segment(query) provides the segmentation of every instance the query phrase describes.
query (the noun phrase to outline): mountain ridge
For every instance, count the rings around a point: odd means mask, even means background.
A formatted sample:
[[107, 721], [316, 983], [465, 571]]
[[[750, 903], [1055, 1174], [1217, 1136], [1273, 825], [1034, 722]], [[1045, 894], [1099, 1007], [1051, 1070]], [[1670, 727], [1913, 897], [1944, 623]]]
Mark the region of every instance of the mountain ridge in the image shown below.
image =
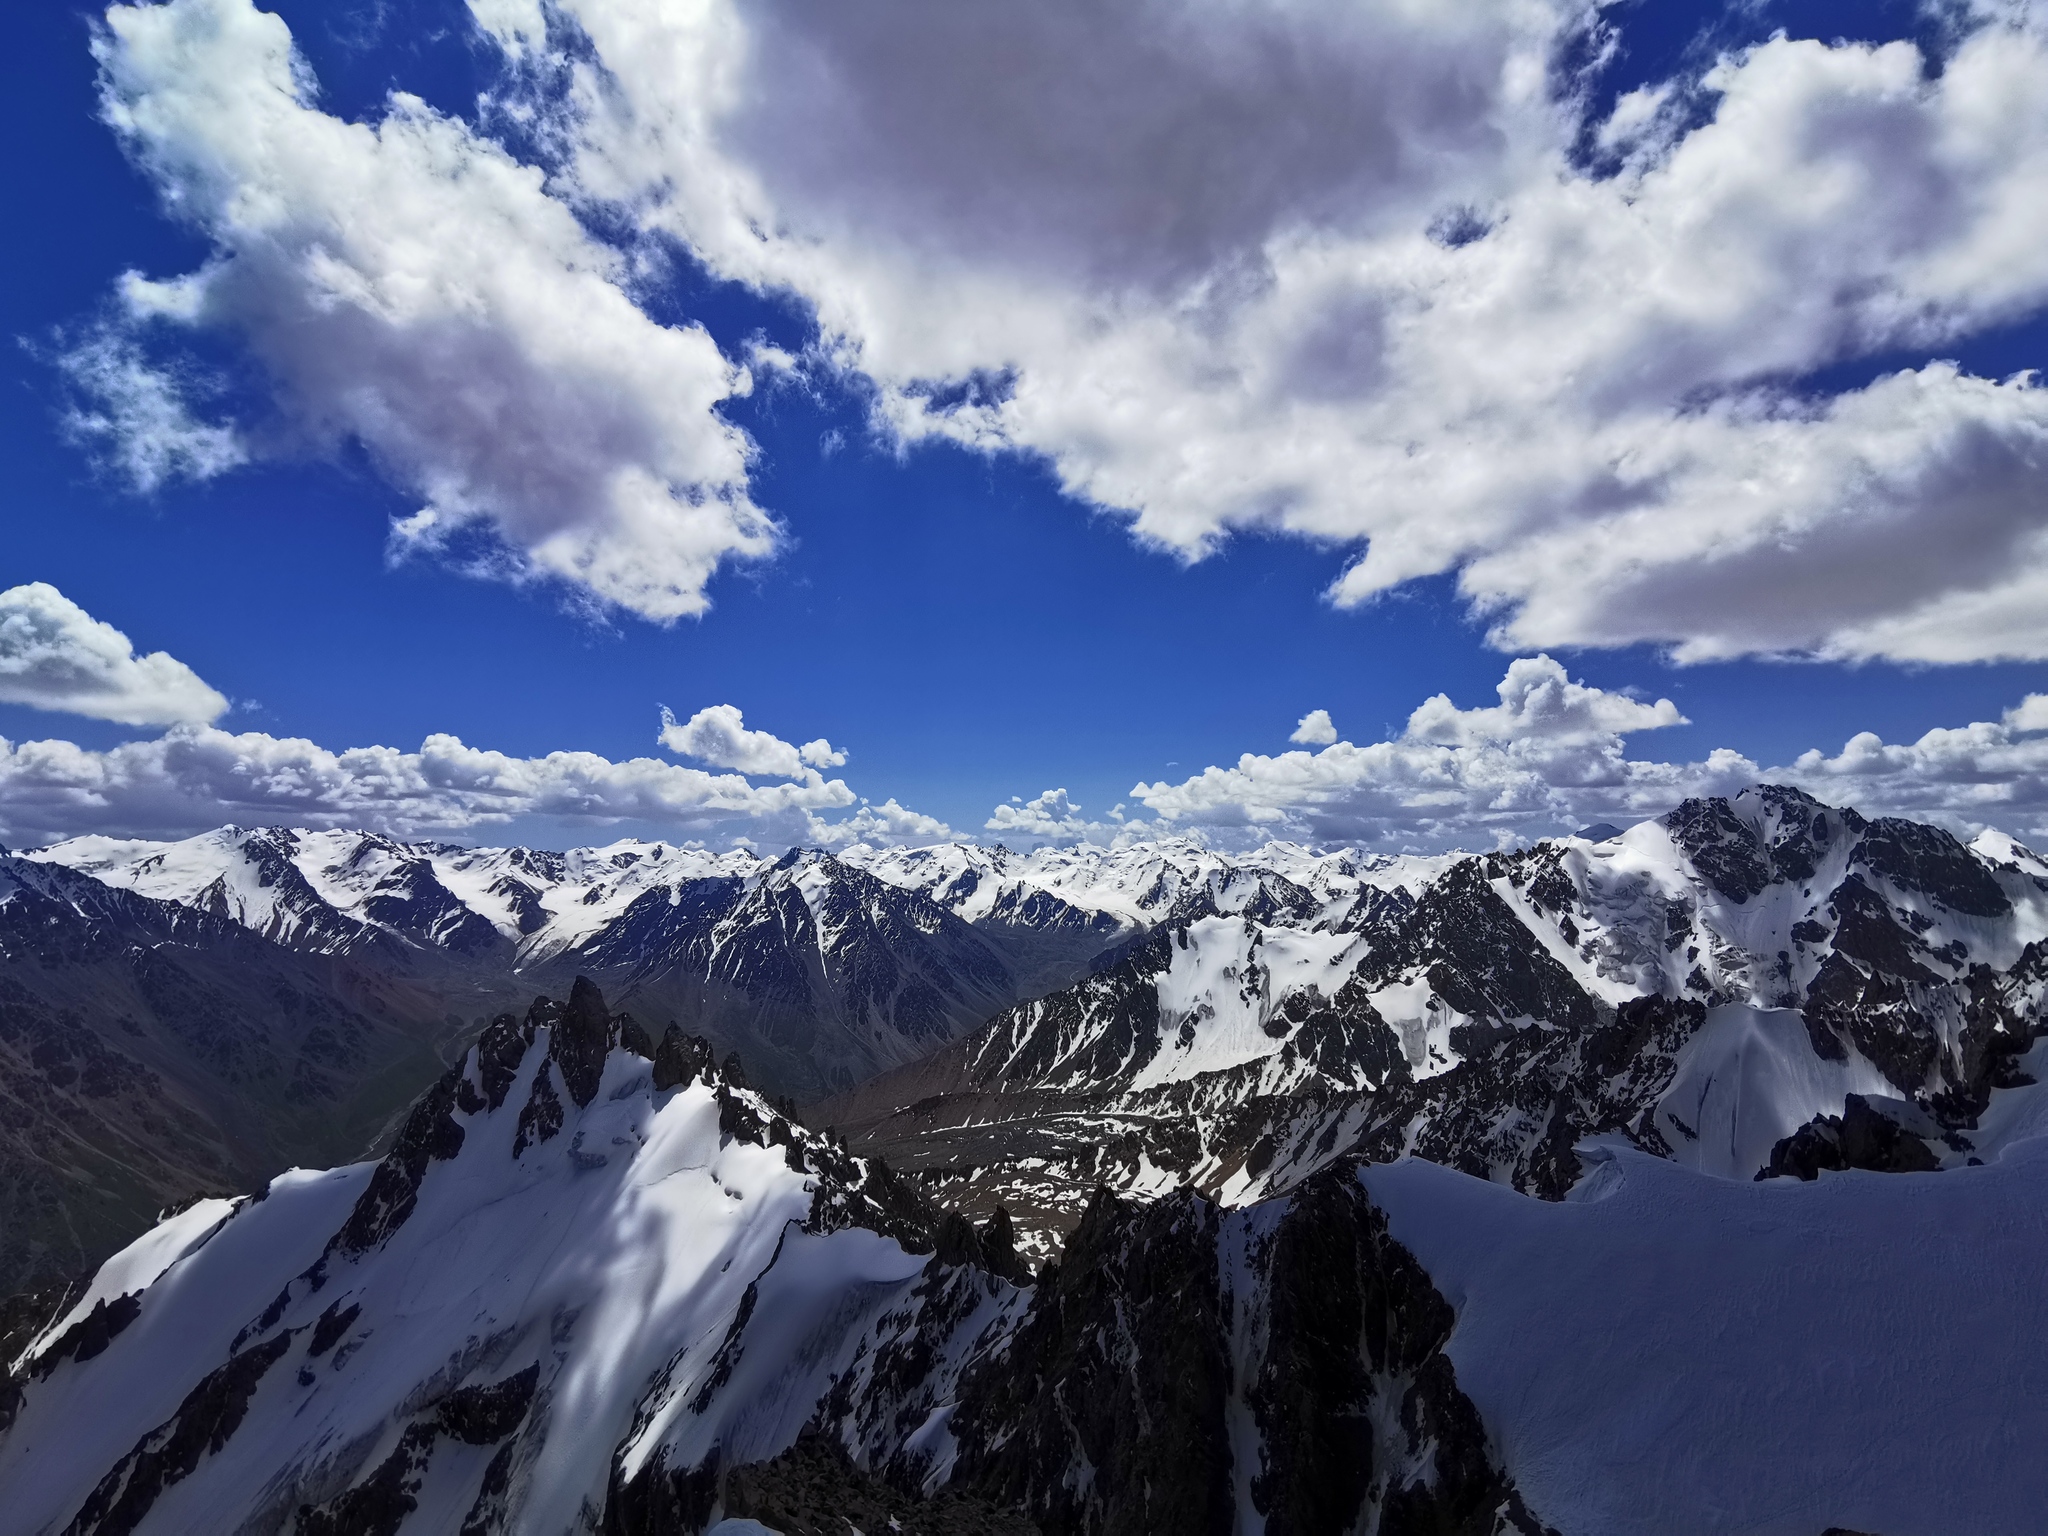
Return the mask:
[[[1419, 1154], [1556, 1199], [1581, 1177], [1577, 1143], [1600, 1134], [1744, 1178], [1764, 1172], [1780, 1142], [1808, 1129], [1809, 1155], [1839, 1161], [1851, 1096], [1947, 1167], [1999, 1144], [1993, 1096], [2034, 1086], [2026, 1059], [2042, 1035], [2048, 964], [2048, 864], [2007, 836], [1986, 833], [1973, 847], [1930, 825], [1836, 810], [1784, 786], [1761, 786], [1728, 800], [1691, 801], [1614, 839], [1549, 839], [1522, 850], [1449, 859], [1413, 883], [1363, 887], [1381, 897], [1299, 925], [1209, 914], [1156, 928], [1075, 986], [1011, 1010], [927, 1061], [807, 1109], [920, 1179], [940, 1203], [971, 1212], [1007, 1204], [1033, 1253], [1050, 1253], [1098, 1183], [1153, 1194], [1188, 1180], [1226, 1202], [1279, 1192], [1336, 1156]], [[1745, 1106], [1734, 1097], [1745, 1072], [1764, 1074]]]
[[[950, 1224], [880, 1167], [795, 1124], [710, 1062], [708, 1045], [672, 1028], [657, 1045], [585, 981], [562, 1003], [538, 999], [522, 1020], [506, 1014], [414, 1108], [394, 1148], [377, 1164], [279, 1177], [260, 1198], [197, 1206], [116, 1261], [22, 1352], [0, 1445], [7, 1531], [57, 1525], [83, 1536], [194, 1524], [298, 1531], [509, 1530], [699, 1531], [721, 1515], [785, 1510], [824, 1474], [921, 1524], [928, 1509], [1039, 1531], [1229, 1530], [1242, 1495], [1288, 1530], [1289, 1510], [1387, 1511], [1388, 1526], [1539, 1536], [1442, 1352], [1453, 1313], [1354, 1180], [1338, 1174], [1252, 1231], [1197, 1196], [1135, 1207], [1104, 1191], [1084, 1220], [1068, 1263], [1027, 1279], [1006, 1260], [1003, 1227]], [[1303, 1293], [1333, 1269], [1348, 1276], [1357, 1320], [1349, 1368], [1297, 1383], [1290, 1360], [1318, 1345]], [[1245, 1391], [1270, 1457], [1233, 1454], [1225, 1419]], [[1383, 1405], [1329, 1439], [1332, 1410]], [[1164, 1412], [1192, 1437], [1142, 1434], [1144, 1419]], [[1335, 1488], [1323, 1486], [1348, 1457], [1365, 1463]]]

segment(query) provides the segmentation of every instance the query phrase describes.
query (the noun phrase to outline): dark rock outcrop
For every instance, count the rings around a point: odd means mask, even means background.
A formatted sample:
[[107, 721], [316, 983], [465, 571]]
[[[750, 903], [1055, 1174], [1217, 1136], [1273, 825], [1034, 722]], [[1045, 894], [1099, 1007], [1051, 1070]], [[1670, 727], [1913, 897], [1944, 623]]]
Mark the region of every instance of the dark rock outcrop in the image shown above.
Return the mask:
[[65, 1529], [65, 1536], [128, 1536], [145, 1517], [166, 1488], [188, 1476], [204, 1456], [220, 1452], [244, 1422], [252, 1398], [267, 1373], [289, 1350], [295, 1334], [289, 1330], [231, 1357], [192, 1388], [169, 1419], [149, 1433], [104, 1476]]
[[[1275, 1226], [1227, 1216], [1189, 1190], [1144, 1207], [1098, 1192], [1058, 1263], [1041, 1275], [1029, 1311], [1003, 1353], [966, 1378], [952, 1425], [960, 1446], [952, 1483], [1027, 1512], [1049, 1536], [1132, 1536], [1159, 1531], [1224, 1536], [1236, 1528], [1240, 1484], [1274, 1536], [1310, 1536], [1356, 1529], [1483, 1536], [1544, 1532], [1496, 1461], [1478, 1416], [1443, 1350], [1455, 1316], [1419, 1265], [1391, 1236], [1349, 1163], [1331, 1167], [1290, 1196]], [[1256, 1464], [1246, 1465], [1226, 1423], [1230, 1402], [1242, 1398], [1257, 1428]], [[1224, 1246], [1247, 1242], [1243, 1266], [1230, 1269], [1248, 1294], [1225, 1285]]]
[[1005, 1357], [968, 1380], [952, 1427], [961, 1444], [955, 1480], [1009, 1507], [1024, 1508], [1050, 1536], [1135, 1536], [1154, 1531], [1229, 1532], [1234, 1511], [1225, 1405], [1230, 1389], [1227, 1318], [1219, 1282], [1216, 1207], [1192, 1193], [1133, 1208], [1103, 1189], [1076, 1228], [1058, 1270], [1041, 1276], [1030, 1311]]
[[[1849, 1094], [1842, 1116], [1821, 1115], [1775, 1145], [1767, 1166], [1756, 1175], [1757, 1180], [1789, 1176], [1812, 1182], [1821, 1172], [1860, 1169], [1881, 1172], [1931, 1172], [1940, 1169], [1940, 1159], [1925, 1140], [1902, 1123], [1901, 1107], [1881, 1106], [1862, 1095]], [[1907, 1108], [1905, 1117], [1925, 1119]]]
[[1264, 1338], [1257, 1373], [1244, 1392], [1262, 1436], [1263, 1457], [1250, 1489], [1269, 1536], [1312, 1536], [1361, 1528], [1375, 1508], [1380, 1531], [1536, 1535], [1544, 1530], [1494, 1459], [1483, 1426], [1443, 1350], [1456, 1318], [1415, 1259], [1394, 1238], [1348, 1164], [1329, 1167], [1295, 1192], [1265, 1251]]

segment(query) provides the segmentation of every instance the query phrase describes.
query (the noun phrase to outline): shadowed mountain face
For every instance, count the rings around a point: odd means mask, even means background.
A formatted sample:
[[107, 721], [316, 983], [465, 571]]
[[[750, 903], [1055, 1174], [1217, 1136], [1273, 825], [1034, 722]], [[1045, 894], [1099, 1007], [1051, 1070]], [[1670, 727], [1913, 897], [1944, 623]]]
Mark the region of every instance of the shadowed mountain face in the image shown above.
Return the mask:
[[[541, 975], [573, 968], [602, 976], [618, 997], [650, 1015], [683, 1019], [743, 1053], [756, 1077], [769, 1086], [805, 1097], [860, 1081], [884, 1067], [917, 1058], [1017, 1000], [1020, 984], [997, 937], [987, 936], [919, 891], [896, 887], [826, 855], [791, 854], [751, 879], [727, 875], [647, 890], [595, 936], [532, 968]], [[1070, 975], [1090, 956], [1074, 953], [1066, 969]]]
[[[589, 973], [655, 1030], [683, 1022], [774, 1094], [837, 1097], [810, 1112], [924, 1179], [936, 1200], [977, 1217], [1008, 1204], [1031, 1254], [1051, 1253], [1098, 1183], [1147, 1195], [1189, 1180], [1227, 1202], [1284, 1189], [1333, 1157], [1413, 1151], [1554, 1198], [1579, 1176], [1574, 1144], [1596, 1133], [1746, 1177], [1771, 1165], [1776, 1145], [1811, 1127], [1785, 1172], [1916, 1155], [1863, 1117], [1886, 1119], [1936, 1161], [1979, 1155], [1999, 1133], [1992, 1096], [2023, 1085], [2048, 975], [2048, 864], [1996, 836], [1968, 848], [1937, 828], [1828, 808], [1793, 790], [1762, 788], [1732, 800], [1697, 801], [1620, 836], [1486, 856], [1390, 859], [1272, 847], [1234, 861], [1182, 843], [1028, 854], [964, 847], [755, 857], [632, 842], [562, 854], [410, 844], [357, 834], [228, 829], [173, 845], [82, 839], [20, 859], [0, 916], [18, 936], [0, 970], [16, 1283], [75, 1271], [165, 1206], [302, 1162], [353, 1156], [490, 1014], [524, 990]], [[1776, 1086], [1739, 1094], [1745, 1072]]]
[[1455, 1315], [1348, 1168], [1332, 1169], [1290, 1201], [1232, 1214], [1191, 1193], [1145, 1207], [1098, 1195], [1063, 1264], [1030, 1281], [1008, 1248], [1006, 1227], [946, 1220], [882, 1168], [799, 1126], [709, 1063], [710, 1045], [671, 1029], [658, 1043], [584, 981], [567, 998], [501, 1017], [415, 1107], [380, 1163], [280, 1177], [260, 1200], [204, 1202], [121, 1257], [34, 1338], [0, 1405], [0, 1481], [13, 1522], [89, 1535], [189, 1528], [322, 1532], [699, 1531], [724, 1515], [776, 1521], [779, 1530], [829, 1529], [857, 1512], [879, 1530], [1072, 1535], [1168, 1531], [1231, 1536], [1248, 1507], [1275, 1533], [1359, 1528], [1534, 1536], [1544, 1529], [1521, 1500], [1444, 1350]]
[[[731, 1516], [777, 1529], [1013, 1533], [1629, 1532], [1606, 1489], [1660, 1502], [1659, 1529], [1867, 1529], [1966, 1462], [1971, 1528], [2017, 1536], [2037, 1523], [2038, 1499], [1984, 1415], [2024, 1413], [2043, 1364], [2027, 1277], [2046, 1253], [2048, 865], [2015, 842], [1863, 817], [1768, 787], [1628, 830], [1483, 857], [1346, 862], [1276, 854], [1241, 868], [1132, 855], [1098, 896], [1122, 935], [1083, 977], [949, 1040], [947, 1019], [998, 977], [958, 859], [918, 885], [820, 854], [650, 879], [636, 858], [580, 885], [596, 915], [536, 967], [602, 956], [645, 998], [682, 978], [760, 1000], [815, 1054], [848, 1017], [936, 1050], [804, 1114], [756, 1089], [721, 1043], [603, 995], [591, 979], [494, 1019], [415, 1103], [378, 1161], [275, 1177], [257, 1199], [200, 1199], [107, 1261], [88, 1287], [0, 1307], [15, 1363], [0, 1386], [0, 1507], [25, 1530], [698, 1533]], [[302, 954], [235, 920], [24, 862], [0, 905], [11, 976], [153, 976], [186, 953], [233, 956], [246, 984], [340, 983], [361, 952]], [[233, 1087], [342, 1091], [324, 1037], [370, 1047], [307, 1000], [259, 1036], [221, 990], [223, 1029], [180, 1033], [178, 1050]], [[141, 1080], [59, 1029], [24, 1058], [47, 1090], [115, 1102], [85, 1144], [103, 1147]], [[1911, 1390], [1788, 1397], [1782, 1388], [1881, 1352]], [[191, 1150], [264, 1128], [209, 1111], [194, 1091]], [[441, 951], [406, 938], [411, 987]], [[1729, 1525], [1731, 1498], [1780, 1522]], [[1682, 1379], [1685, 1435], [1660, 1414]], [[138, 1040], [175, 1033], [161, 1003]]]
[[1028, 1252], [1052, 1253], [1099, 1183], [1137, 1194], [1191, 1183], [1231, 1203], [1283, 1190], [1337, 1157], [1418, 1155], [1555, 1200], [1580, 1178], [1579, 1141], [1602, 1134], [1724, 1176], [1949, 1165], [1989, 1156], [2029, 1118], [2048, 979], [2048, 862], [1990, 833], [1967, 847], [1939, 828], [1826, 807], [1795, 790], [1765, 787], [1729, 800], [1700, 800], [1601, 843], [1573, 840], [1371, 875], [1352, 903], [1299, 916], [1208, 915], [1160, 926], [1079, 984], [1014, 1009], [924, 1061], [808, 1111], [920, 1180], [940, 1204], [974, 1214], [1006, 1204]]
[[297, 955], [222, 918], [109, 887], [65, 869], [0, 857], [0, 1288], [18, 1289], [86, 1271], [172, 1206], [253, 1186], [289, 1162], [355, 1157], [440, 1067], [436, 1046], [455, 1031], [437, 999], [350, 957]]

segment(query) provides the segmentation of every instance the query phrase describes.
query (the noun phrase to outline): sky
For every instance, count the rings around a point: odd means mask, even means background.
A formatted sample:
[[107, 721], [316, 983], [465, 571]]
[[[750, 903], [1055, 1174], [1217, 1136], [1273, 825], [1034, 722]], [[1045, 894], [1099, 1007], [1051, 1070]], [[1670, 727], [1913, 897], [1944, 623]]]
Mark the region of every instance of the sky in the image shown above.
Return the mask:
[[30, 8], [9, 20], [7, 204], [0, 448], [0, 840], [184, 836], [221, 823], [345, 826], [466, 842], [590, 843], [627, 835], [748, 844], [1279, 838], [1386, 849], [1480, 846], [1646, 815], [1767, 777], [1858, 807], [2048, 837], [2048, 395], [2029, 373], [2048, 358], [2048, 5], [1312, 1], [963, 7], [940, 0], [506, 0], [172, 1]]

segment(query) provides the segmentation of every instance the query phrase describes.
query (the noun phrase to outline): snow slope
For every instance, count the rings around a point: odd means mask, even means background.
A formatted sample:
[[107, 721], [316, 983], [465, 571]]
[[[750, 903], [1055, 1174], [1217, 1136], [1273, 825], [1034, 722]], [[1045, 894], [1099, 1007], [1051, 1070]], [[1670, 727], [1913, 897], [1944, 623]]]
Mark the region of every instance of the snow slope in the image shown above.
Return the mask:
[[[1018, 1285], [996, 1229], [943, 1224], [886, 1174], [720, 1077], [704, 1044], [672, 1031], [657, 1048], [588, 986], [493, 1029], [417, 1106], [383, 1162], [279, 1177], [262, 1197], [182, 1212], [106, 1265], [91, 1291], [31, 1345], [20, 1413], [0, 1434], [0, 1533], [429, 1532], [697, 1531], [801, 1504], [808, 1523], [860, 1504], [865, 1529], [917, 1528], [917, 1510], [945, 1510], [948, 1530], [1152, 1530], [1215, 1536], [1358, 1528], [1611, 1536], [1644, 1531], [1809, 1536], [1832, 1525], [1904, 1536], [2031, 1532], [2047, 1494], [2048, 1353], [2035, 1292], [2048, 1247], [2048, 1139], [2014, 1122], [1996, 1161], [1935, 1174], [1825, 1173], [1816, 1181], [1735, 1182], [1609, 1142], [1567, 1200], [1546, 1202], [1424, 1160], [1327, 1166], [1280, 1197], [1225, 1210], [1184, 1186], [1147, 1203], [1094, 1195], [1060, 1266]], [[1770, 1014], [1718, 1013], [1708, 1038], [1774, 1043]]]
[[[274, 1529], [302, 1505], [320, 1506], [375, 1469], [396, 1469], [418, 1507], [408, 1530], [450, 1531], [493, 1500], [518, 1510], [518, 1529], [566, 1531], [605, 1501], [616, 1449], [627, 1439], [659, 1445], [679, 1414], [690, 1434], [769, 1456], [793, 1439], [816, 1400], [775, 1394], [804, 1384], [800, 1356], [821, 1313], [844, 1323], [846, 1298], [904, 1291], [929, 1262], [876, 1232], [834, 1225], [865, 1171], [785, 1126], [781, 1145], [764, 1133], [773, 1112], [704, 1073], [656, 1090], [657, 1062], [607, 1044], [600, 1000], [594, 1044], [574, 1002], [526, 1033], [497, 1029], [416, 1110], [398, 1149], [382, 1164], [280, 1176], [258, 1200], [198, 1207], [155, 1230], [106, 1265], [90, 1296], [32, 1346], [25, 1404], [0, 1446], [0, 1533], [128, 1529], [145, 1514], [151, 1532]], [[773, 1329], [754, 1331], [738, 1395], [705, 1388], [736, 1317], [780, 1256]], [[86, 1360], [73, 1324], [109, 1295], [139, 1295], [140, 1311]], [[153, 1457], [199, 1414], [228, 1428], [184, 1476]]]
[[1896, 1092], [1877, 1068], [1859, 1055], [1829, 1061], [1817, 1056], [1803, 1018], [1793, 1009], [1764, 1010], [1731, 1003], [1708, 1009], [1704, 1023], [1678, 1053], [1672, 1082], [1657, 1104], [1655, 1122], [1678, 1163], [1727, 1179], [1750, 1179], [1769, 1159], [1774, 1146], [1819, 1115], [1840, 1115], [1848, 1095], [1888, 1096]]
[[1366, 1168], [1361, 1176], [1397, 1239], [1414, 1253], [1459, 1314], [1447, 1351], [1517, 1484], [1545, 1521], [1574, 1536], [1636, 1536], [1645, 1530], [1750, 1536], [1810, 1536], [1831, 1526], [1895, 1536], [2033, 1536], [2048, 1502], [2048, 1335], [2040, 1327], [2039, 1277], [2048, 1254], [2048, 1139], [2017, 1144], [1998, 1163], [1935, 1174], [1828, 1173], [1818, 1181], [1727, 1182], [1627, 1149], [1609, 1151], [1597, 1174], [1563, 1203], [1541, 1202], [1420, 1160]]

